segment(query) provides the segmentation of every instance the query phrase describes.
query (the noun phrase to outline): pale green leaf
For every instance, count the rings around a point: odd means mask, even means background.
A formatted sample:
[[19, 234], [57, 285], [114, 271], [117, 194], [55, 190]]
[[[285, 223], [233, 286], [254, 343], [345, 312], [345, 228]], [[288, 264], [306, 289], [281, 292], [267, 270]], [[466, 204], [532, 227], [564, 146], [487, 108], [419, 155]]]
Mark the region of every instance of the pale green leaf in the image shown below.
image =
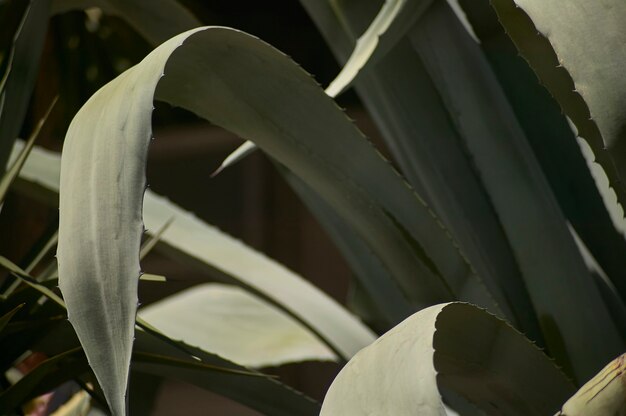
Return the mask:
[[157, 248], [167, 255], [211, 273], [237, 282], [275, 304], [297, 319], [337, 350], [342, 357], [349, 357], [374, 340], [374, 334], [337, 303], [314, 286], [284, 267], [205, 223], [193, 215], [182, 210], [163, 198], [147, 191], [144, 200], [144, 220], [148, 230], [156, 229], [175, 214], [174, 220], [159, 241]]
[[421, 415], [426, 416], [445, 415], [440, 390], [448, 390], [464, 397], [486, 413], [524, 416], [553, 414], [573, 390], [573, 386], [547, 357], [523, 336], [503, 321], [471, 305], [458, 303], [450, 303], [429, 307], [411, 316], [378, 339], [375, 343], [359, 352], [341, 371], [328, 390], [322, 408], [321, 416], [362, 414], [383, 415]]
[[[444, 224], [487, 286], [508, 319], [528, 333], [540, 336], [538, 325], [515, 258], [495, 210], [471, 159], [467, 157], [467, 149], [459, 144], [459, 135], [429, 73], [409, 40], [405, 38], [397, 42], [392, 50], [355, 83], [356, 90], [381, 132], [396, 161], [411, 184], [433, 209]], [[356, 34], [368, 25], [382, 2], [377, 0], [341, 1], [300, 0], [303, 5], [324, 36], [330, 48], [341, 63], [348, 59]], [[436, 1], [408, 33], [414, 32], [425, 24], [433, 9], [443, 7], [442, 1]], [[457, 31], [452, 24], [441, 29], [445, 31]], [[371, 279], [367, 275], [359, 274], [360, 279]], [[459, 70], [454, 65], [449, 71]], [[433, 50], [446, 48], [433, 46]]]
[[[198, 267], [207, 272], [238, 282], [280, 305], [314, 332], [319, 334], [349, 356], [374, 340], [374, 336], [366, 327], [333, 300], [303, 279], [287, 269], [202, 221], [151, 191], [147, 190], [144, 196], [144, 220], [149, 234], [157, 232], [173, 218], [171, 224], [157, 241], [157, 250], [184, 263]], [[59, 190], [60, 158], [58, 154], [35, 146], [21, 171], [17, 189], [54, 204]], [[13, 156], [15, 158], [23, 146], [23, 142], [17, 142]]]
[[[61, 173], [59, 245], [58, 253], [60, 285], [74, 327], [115, 414], [124, 414], [124, 402], [137, 301], [137, 279], [140, 272], [138, 259], [128, 253], [138, 252], [143, 229], [142, 214], [146, 155], [152, 134], [151, 121], [154, 97], [187, 109], [245, 138], [254, 139], [261, 148], [303, 179], [326, 199], [359, 233], [372, 249], [380, 253], [386, 266], [420, 304], [458, 298], [476, 301], [499, 313], [497, 305], [435, 216], [310, 77], [289, 58], [255, 38], [232, 29], [213, 27], [189, 31], [164, 43], [141, 62], [98, 91], [78, 113], [70, 126], [65, 140]], [[349, 356], [354, 350], [341, 351], [335, 346], [338, 354]], [[351, 158], [343, 157], [349, 148]]]
[[[260, 372], [246, 368], [216, 355], [171, 339], [138, 318], [137, 323], [143, 330], [136, 333], [137, 339], [133, 353], [133, 363], [134, 369], [163, 377], [176, 378], [216, 392], [267, 414], [288, 416], [293, 414], [316, 415], [320, 412], [318, 403], [299, 392]], [[88, 363], [74, 331], [65, 319], [38, 342], [35, 349], [51, 357], [29, 372], [14, 385], [0, 393], [0, 413], [7, 414], [29, 399], [49, 391], [66, 381], [80, 376], [88, 372]], [[28, 282], [35, 280], [9, 261], [0, 257], [1, 264], [20, 276]], [[31, 286], [66, 310], [62, 301], [42, 285], [32, 284]]]
[[[190, 213], [148, 189], [144, 196], [143, 214], [147, 233], [153, 235], [164, 232], [156, 242], [156, 251], [221, 278], [240, 283], [283, 309], [348, 357], [374, 340], [374, 334], [331, 298], [301, 277], [271, 259], [209, 225]], [[21, 172], [17, 190], [51, 201], [56, 198], [59, 190], [60, 158], [58, 154], [35, 146]], [[18, 141], [14, 150], [14, 158], [24, 144]]]
[[613, 319], [585, 264], [567, 227], [563, 213], [503, 92], [480, 50], [443, 3], [439, 3], [429, 10], [428, 19], [424, 19], [409, 36], [438, 89], [463, 140], [464, 145], [478, 171], [512, 247], [543, 332], [546, 345], [557, 362], [581, 380], [594, 373], [605, 360], [624, 350], [624, 336]]
[[622, 204], [626, 203], [626, 189], [624, 185], [626, 174], [626, 161], [623, 154], [626, 149], [626, 114], [623, 110], [626, 106], [626, 80], [623, 69], [626, 59], [624, 22], [626, 18], [626, 3], [622, 0], [600, 0], [593, 2], [582, 0], [572, 0], [565, 3], [539, 0], [492, 0], [492, 4], [506, 30], [520, 51], [578, 129], [578, 134], [590, 143], [598, 161], [604, 169]]
[[173, 339], [179, 339], [186, 343], [214, 353], [242, 365], [256, 367], [276, 366], [291, 362], [310, 360], [336, 360], [335, 354], [294, 320], [283, 312], [239, 288], [220, 284], [203, 284], [173, 295], [139, 310], [139, 316]]

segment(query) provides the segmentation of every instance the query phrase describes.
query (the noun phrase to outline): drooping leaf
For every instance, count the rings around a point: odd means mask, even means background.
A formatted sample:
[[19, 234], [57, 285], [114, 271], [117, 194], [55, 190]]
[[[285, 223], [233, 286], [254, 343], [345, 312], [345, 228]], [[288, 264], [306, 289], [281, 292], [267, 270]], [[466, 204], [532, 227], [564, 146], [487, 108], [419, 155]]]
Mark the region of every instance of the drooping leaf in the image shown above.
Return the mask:
[[[498, 310], [488, 292], [429, 209], [375, 150], [311, 78], [287, 57], [257, 39], [234, 30], [214, 27], [189, 31], [167, 41], [143, 60], [97, 92], [78, 113], [69, 128], [64, 147], [61, 175], [59, 246], [58, 253], [60, 285], [73, 324], [115, 415], [124, 414], [124, 402], [137, 301], [138, 260], [127, 253], [138, 252], [143, 226], [141, 217], [146, 155], [151, 136], [152, 101], [154, 97], [187, 109], [245, 138], [253, 138], [260, 147], [306, 181], [313, 188], [320, 192], [383, 258], [386, 265], [413, 297], [425, 303], [440, 299], [465, 298]], [[351, 158], [343, 157], [348, 150]]]
[[[69, 309], [69, 319], [74, 323], [95, 372], [108, 395], [115, 413], [122, 414], [125, 383], [132, 339], [132, 323], [137, 301], [136, 280], [139, 273], [138, 261], [126, 254], [137, 250], [142, 231], [141, 206], [145, 185], [144, 164], [151, 133], [152, 96], [157, 83], [156, 97], [195, 112], [245, 138], [254, 138], [261, 148], [300, 176], [325, 197], [383, 259], [385, 264], [418, 302], [431, 303], [437, 299], [462, 298], [476, 301], [498, 312], [498, 307], [434, 215], [304, 71], [279, 52], [254, 38], [234, 30], [222, 28], [201, 28], [181, 35], [163, 44], [137, 66], [128, 70], [95, 94], [79, 112], [70, 127], [65, 143], [61, 173], [59, 248], [59, 282]], [[345, 151], [350, 151], [351, 158], [342, 157]], [[115, 360], [105, 359], [109, 354], [115, 354]]]
[[[354, 81], [366, 65], [374, 66], [377, 60], [386, 54], [406, 32], [429, 6], [432, 0], [386, 0], [376, 16], [364, 33], [358, 38], [350, 56], [339, 73], [324, 91], [331, 97], [336, 97]], [[238, 162], [257, 148], [251, 141], [247, 141], [226, 157], [214, 174], [215, 175], [226, 168]]]
[[175, 0], [52, 0], [51, 14], [58, 14], [74, 10], [81, 10], [93, 7], [98, 7], [106, 13], [118, 16], [127, 22], [141, 35], [154, 46], [158, 45], [173, 36], [184, 31], [200, 26], [200, 22], [183, 6]]
[[4, 171], [13, 145], [19, 134], [38, 73], [40, 58], [47, 29], [50, 0], [30, 0], [30, 5], [27, 9], [19, 28], [15, 33], [6, 75], [6, 83], [0, 94], [0, 98], [2, 102], [0, 116], [0, 171]]
[[[409, 40], [405, 38], [399, 41], [376, 66], [362, 75], [362, 79], [355, 84], [357, 91], [380, 130], [395, 159], [411, 184], [433, 209], [452, 235], [469, 261], [484, 281], [508, 319], [536, 339], [542, 337], [529, 297], [521, 277], [519, 267], [492, 204], [470, 159], [460, 144], [458, 134], [431, 78]], [[356, 40], [354, 33], [359, 33], [369, 25], [381, 2], [376, 0], [344, 1], [340, 2], [300, 0], [318, 27], [340, 63], [346, 62]], [[422, 23], [423, 15], [416, 27]]]
[[219, 284], [204, 284], [183, 291], [140, 309], [138, 315], [173, 339], [179, 339], [187, 344], [196, 346], [243, 365], [255, 367], [277, 366], [290, 362], [309, 360], [333, 360], [337, 357], [322, 343], [290, 317], [278, 309], [236, 287]]
[[553, 414], [574, 389], [572, 385], [550, 360], [521, 334], [501, 320], [471, 305], [458, 303], [450, 303], [429, 307], [411, 316], [378, 339], [375, 343], [359, 352], [342, 370], [329, 388], [322, 406], [321, 415], [360, 414], [429, 415], [445, 415], [440, 390], [447, 389], [466, 398], [486, 414], [527, 415], [542, 415]]
[[[504, 91], [553, 190], [563, 212], [621, 295], [621, 299], [626, 299], [626, 257], [621, 255], [626, 249], [626, 241], [611, 218], [623, 223], [623, 213], [611, 214], [607, 207], [616, 207], [616, 196], [605, 206], [596, 186], [598, 177], [590, 175], [578, 144], [588, 147], [581, 139], [577, 140], [558, 104], [546, 89], [542, 86], [534, 73], [505, 32], [488, 0], [461, 0], [461, 4], [480, 41], [480, 45]], [[601, 182], [608, 191], [608, 180], [603, 172]], [[594, 173], [601, 167], [597, 163], [588, 163]], [[591, 150], [583, 149], [586, 155], [594, 154]], [[595, 162], [595, 155], [590, 159]]]
[[626, 18], [626, 3], [620, 0], [604, 0], [592, 3], [581, 0], [570, 1], [565, 5], [559, 2], [548, 2], [533, 0], [492, 0], [492, 4], [508, 34], [546, 87], [557, 100], [566, 114], [577, 127], [579, 135], [589, 142], [599, 162], [606, 172], [621, 204], [626, 205], [626, 189], [624, 185], [626, 174], [626, 161], [623, 155], [626, 148], [626, 116], [623, 109], [626, 105], [626, 79], [622, 70], [626, 57], [623, 46], [626, 41], [626, 33], [623, 29], [623, 23]]
[[[460, 24], [445, 2], [436, 2], [410, 36], [412, 42], [434, 81], [467, 148], [489, 194], [518, 261], [524, 281], [541, 324], [547, 348], [560, 365], [566, 368], [569, 374], [583, 380], [593, 374], [608, 358], [613, 357], [624, 349], [625, 338], [613, 320], [578, 250], [564, 217], [522, 130], [497, 81], [477, 45]], [[562, 303], [553, 302], [558, 298]]]
[[[197, 267], [217, 278], [242, 285], [284, 310], [337, 350], [341, 351], [342, 356], [349, 357], [375, 339], [373, 333], [331, 298], [299, 276], [240, 242], [225, 234], [148, 189], [144, 195], [144, 223], [149, 235], [163, 230], [155, 248], [163, 254], [188, 265]], [[60, 167], [59, 154], [35, 147], [21, 172], [17, 190], [51, 203], [58, 198]], [[18, 141], [13, 153], [19, 152], [22, 143]], [[166, 223], [171, 223], [164, 231], [163, 228]]]

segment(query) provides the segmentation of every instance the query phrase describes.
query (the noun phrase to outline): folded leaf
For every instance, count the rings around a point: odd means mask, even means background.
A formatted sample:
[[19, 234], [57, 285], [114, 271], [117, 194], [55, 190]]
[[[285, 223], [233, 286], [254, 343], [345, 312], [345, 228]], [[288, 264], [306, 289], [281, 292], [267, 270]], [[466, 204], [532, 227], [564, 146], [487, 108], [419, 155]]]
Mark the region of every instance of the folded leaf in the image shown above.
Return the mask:
[[[153, 235], [163, 229], [165, 224], [169, 224], [157, 241], [155, 249], [164, 255], [187, 265], [195, 267], [220, 279], [239, 284], [252, 291], [288, 313], [328, 344], [348, 358], [375, 339], [374, 334], [356, 318], [331, 298], [304, 279], [276, 262], [206, 223], [197, 217], [148, 189], [144, 195], [143, 215], [148, 234]], [[21, 171], [16, 190], [54, 205], [58, 197], [60, 169], [60, 154], [35, 146]], [[12, 154], [14, 159], [24, 145], [18, 140]]]
[[624, 154], [626, 147], [626, 114], [623, 110], [626, 106], [626, 78], [622, 69], [626, 63], [626, 51], [623, 46], [626, 42], [626, 33], [623, 22], [626, 17], [626, 3], [622, 0], [603, 0], [591, 3], [584, 0], [575, 0], [564, 2], [533, 0], [492, 0], [492, 4], [506, 30], [520, 51], [578, 129], [578, 134], [589, 142], [599, 162], [607, 174], [621, 204], [626, 205], [626, 189], [623, 184], [626, 177], [626, 161]]
[[556, 367], [553, 362], [523, 336], [503, 321], [471, 305], [458, 303], [450, 303], [430, 307], [411, 316], [378, 339], [375, 343], [359, 352], [342, 370], [329, 388], [322, 406], [321, 415], [373, 414], [380, 415], [445, 415], [440, 390], [446, 389], [464, 397], [487, 414], [526, 415], [552, 415], [573, 390], [573, 386]]
[[167, 41], [143, 60], [98, 91], [78, 113], [69, 128], [64, 145], [61, 173], [59, 245], [58, 253], [60, 286], [68, 307], [69, 315], [115, 415], [124, 414], [124, 402], [137, 301], [138, 259], [128, 253], [138, 252], [143, 229], [142, 212], [146, 156], [151, 137], [151, 121], [154, 97], [185, 108], [245, 138], [251, 138], [265, 151], [299, 176], [326, 199], [359, 233], [372, 249], [380, 253], [386, 266], [420, 304], [456, 298], [472, 300], [499, 312], [497, 305], [434, 215], [310, 77], [286, 56], [255, 38], [231, 29], [213, 27], [192, 30]]

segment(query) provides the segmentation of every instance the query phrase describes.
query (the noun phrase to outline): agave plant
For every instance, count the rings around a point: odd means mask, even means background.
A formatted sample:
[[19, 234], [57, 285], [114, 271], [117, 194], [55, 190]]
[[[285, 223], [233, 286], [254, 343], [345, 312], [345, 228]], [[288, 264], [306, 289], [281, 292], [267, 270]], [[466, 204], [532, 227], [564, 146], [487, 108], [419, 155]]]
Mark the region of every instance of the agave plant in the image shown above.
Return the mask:
[[[128, 415], [129, 370], [188, 381], [270, 415], [446, 414], [446, 405], [462, 414], [624, 414], [623, 355], [626, 330], [626, 248], [623, 225], [620, 142], [625, 134], [623, 107], [626, 94], [623, 75], [626, 5], [621, 0], [544, 2], [536, 0], [475, 0], [301, 1], [343, 68], [325, 91], [294, 61], [264, 41], [235, 29], [201, 25], [177, 2], [32, 0], [16, 29], [0, 88], [0, 162], [11, 161], [0, 187], [2, 196], [13, 182], [16, 190], [59, 196], [58, 262], [33, 276], [40, 259], [57, 244], [56, 233], [25, 270], [3, 257], [0, 264], [17, 279], [3, 292], [0, 336], [16, 343], [3, 358], [3, 368], [10, 368], [26, 349], [45, 352], [47, 359], [0, 393], [0, 412], [7, 413], [59, 383], [73, 379], [114, 415]], [[375, 330], [302, 278], [146, 189], [145, 173], [155, 99], [185, 109], [247, 140], [221, 167], [231, 166], [257, 147], [266, 154], [328, 232], [352, 268], [366, 312], [355, 310], [378, 324]], [[41, 49], [48, 15], [89, 6], [121, 17], [158, 48], [96, 92], [77, 113], [67, 131], [61, 157], [33, 146], [38, 128], [25, 143], [16, 140], [36, 74], [38, 55], [25, 45]], [[152, 248], [239, 285], [204, 284], [138, 311], [137, 280], [161, 278], [142, 274], [139, 259]], [[260, 371], [261, 367], [306, 359], [336, 360], [344, 365], [321, 405]], [[399, 171], [379, 153], [332, 99], [353, 85], [383, 135]], [[272, 346], [263, 350], [245, 347], [252, 342]], [[141, 245], [146, 228], [151, 237]]]

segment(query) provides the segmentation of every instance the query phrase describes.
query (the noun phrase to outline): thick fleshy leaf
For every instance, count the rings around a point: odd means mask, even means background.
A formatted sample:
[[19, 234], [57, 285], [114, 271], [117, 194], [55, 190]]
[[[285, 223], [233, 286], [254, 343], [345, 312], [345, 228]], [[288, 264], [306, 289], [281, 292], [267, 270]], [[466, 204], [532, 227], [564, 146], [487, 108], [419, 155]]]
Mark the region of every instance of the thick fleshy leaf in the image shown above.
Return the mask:
[[[173, 221], [158, 241], [156, 247], [160, 252], [186, 264], [195, 266], [220, 278], [240, 283], [281, 306], [315, 333], [319, 334], [348, 356], [374, 340], [374, 335], [361, 323], [333, 300], [303, 279], [275, 262], [207, 224], [168, 201], [147, 190], [144, 196], [144, 219], [149, 233], [158, 232], [167, 221]], [[35, 146], [20, 173], [17, 190], [41, 198], [48, 203], [54, 204], [59, 190], [60, 160], [59, 154]], [[203, 375], [192, 371], [187, 374], [199, 383], [203, 382]], [[13, 157], [17, 156], [23, 146], [23, 142], [17, 142]]]
[[158, 230], [169, 218], [175, 218], [157, 244], [156, 249], [174, 259], [199, 268], [221, 279], [239, 284], [285, 311], [307, 327], [342, 357], [349, 358], [360, 349], [374, 340], [374, 334], [351, 314], [335, 301], [304, 279], [260, 253], [203, 222], [192, 214], [184, 211], [165, 199], [147, 191], [144, 197], [144, 220], [148, 230]]
[[411, 316], [378, 339], [375, 343], [359, 352], [341, 371], [329, 389], [323, 403], [321, 415], [367, 414], [420, 415], [445, 415], [440, 390], [445, 389], [465, 397], [486, 414], [527, 415], [542, 415], [553, 414], [574, 389], [571, 384], [548, 357], [508, 324], [478, 308], [467, 304], [451, 303], [429, 307]]
[[58, 253], [60, 286], [68, 305], [69, 315], [115, 414], [124, 414], [124, 399], [137, 301], [138, 259], [127, 253], [138, 252], [143, 226], [141, 218], [146, 155], [151, 136], [152, 101], [157, 86], [156, 97], [189, 110], [245, 138], [253, 138], [261, 148], [303, 179], [318, 192], [356, 229], [371, 248], [381, 254], [385, 264], [417, 301], [428, 304], [440, 299], [462, 298], [475, 301], [497, 311], [498, 307], [434, 215], [309, 76], [286, 56], [255, 38], [234, 30], [214, 27], [198, 29], [184, 33], [164, 43], [141, 62], [98, 91], [79, 112], [70, 126], [64, 145], [61, 175], [59, 246]]
[[623, 70], [626, 61], [624, 21], [626, 17], [626, 3], [621, 0], [603, 0], [591, 3], [584, 0], [573, 0], [566, 3], [531, 0], [492, 0], [492, 5], [498, 14], [500, 20], [520, 51], [578, 129], [578, 134], [589, 142], [599, 162], [606, 172], [621, 204], [626, 205], [626, 189], [623, 184], [626, 177], [626, 160], [623, 155], [626, 148], [626, 115], [623, 110], [626, 106], [626, 80]]
[[409, 36], [439, 91], [488, 192], [519, 263], [523, 278], [541, 325], [547, 347], [557, 362], [581, 381], [594, 374], [601, 365], [624, 349], [624, 337], [614, 321], [579, 252], [554, 195], [501, 88], [474, 40], [469, 36], [444, 2], [438, 2], [430, 9], [429, 13]]
[[[585, 140], [577, 139], [583, 150], [584, 158], [575, 135], [558, 104], [538, 79], [505, 32], [488, 0], [460, 0], [461, 4], [480, 41], [480, 45], [503, 89], [552, 188], [563, 212], [621, 295], [621, 299], [626, 299], [626, 256], [621, 255], [626, 249], [626, 240], [619, 230], [623, 229], [624, 217], [623, 212], [618, 212], [616, 197], [605, 174], [597, 163], [589, 163], [596, 159]], [[591, 174], [586, 167], [585, 158], [589, 164]], [[609, 200], [604, 197], [609, 193], [613, 194]]]
[[93, 7], [98, 7], [106, 13], [118, 16], [127, 22], [141, 35], [153, 45], [158, 45], [173, 36], [184, 31], [200, 26], [200, 22], [183, 6], [175, 0], [52, 0], [52, 14], [58, 14], [73, 10], [81, 10]]
[[[363, 238], [373, 251], [378, 252], [401, 286], [419, 302], [429, 303], [426, 298], [467, 296], [494, 309], [498, 309], [481, 282], [430, 210], [361, 135], [306, 73], [272, 48], [256, 53], [264, 58], [256, 59], [249, 56], [255, 52], [257, 41], [250, 41], [239, 49], [243, 52], [235, 55], [230, 48], [218, 48], [205, 52], [218, 54], [224, 60], [212, 60], [204, 66], [168, 64], [165, 77], [160, 81], [156, 97], [172, 103], [176, 103], [246, 138], [253, 138], [262, 149], [300, 177], [326, 200]], [[214, 71], [223, 82], [199, 82], [193, 95], [191, 82], [201, 72]], [[224, 111], [197, 98], [200, 92], [219, 99]], [[185, 41], [185, 49], [202, 51], [200, 35]], [[184, 55], [180, 48], [174, 54], [177, 63]], [[224, 62], [227, 58], [236, 70], [228, 71]], [[246, 79], [245, 83], [235, 80]]]
[[149, 323], [170, 337], [201, 348], [243, 365], [254, 367], [276, 366], [291, 362], [310, 360], [336, 360], [336, 355], [318, 339], [294, 320], [275, 307], [271, 306], [240, 288], [219, 284], [203, 284], [168, 297], [139, 310], [139, 315]]
[[[302, 323], [314, 333], [348, 358], [375, 339], [374, 334], [336, 302], [304, 279], [269, 258], [207, 224], [190, 213], [148, 190], [144, 194], [143, 215], [148, 234], [153, 235], [163, 229], [165, 224], [170, 223], [156, 242], [156, 250], [180, 262], [195, 267], [220, 279], [239, 284], [252, 291], [274, 304]], [[16, 189], [53, 205], [58, 197], [60, 168], [60, 155], [35, 146], [20, 173]], [[23, 145], [19, 140], [14, 150], [15, 158]]]

